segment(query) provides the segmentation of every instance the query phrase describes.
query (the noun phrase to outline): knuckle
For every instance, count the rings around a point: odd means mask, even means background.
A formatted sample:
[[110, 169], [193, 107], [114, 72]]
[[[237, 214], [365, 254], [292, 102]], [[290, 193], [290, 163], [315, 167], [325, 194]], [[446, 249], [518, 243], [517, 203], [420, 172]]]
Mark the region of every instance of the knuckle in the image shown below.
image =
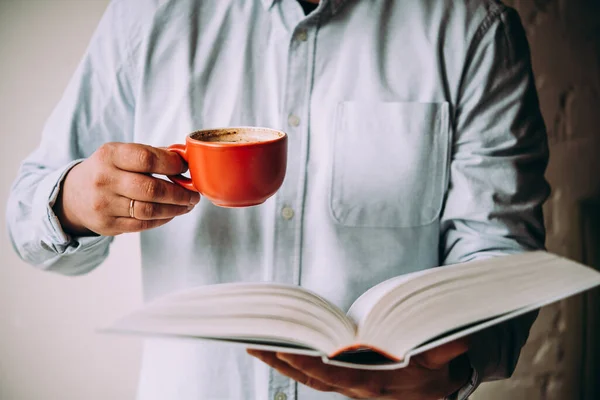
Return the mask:
[[192, 192], [189, 191], [178, 186], [173, 185], [172, 188], [172, 194], [174, 201], [180, 204], [189, 204], [191, 201]]
[[110, 159], [114, 151], [115, 145], [115, 143], [105, 143], [99, 147], [96, 151], [95, 154], [98, 159], [105, 162]]
[[157, 204], [153, 203], [143, 203], [142, 207], [141, 208], [141, 215], [144, 217], [148, 218], [152, 218], [158, 216], [159, 207]]
[[110, 180], [110, 176], [104, 171], [100, 169], [98, 169], [93, 173], [91, 181], [92, 181], [92, 185], [96, 188], [101, 188], [105, 187], [109, 184]]
[[315, 384], [316, 386], [317, 384], [313, 378], [306, 376], [302, 376], [304, 377], [300, 378], [301, 383], [305, 385], [306, 386], [314, 388]]
[[160, 225], [160, 221], [154, 220], [140, 220], [142, 221], [138, 221], [138, 225], [137, 230], [139, 231], [143, 231], [151, 229], [156, 227]]
[[122, 182], [123, 186], [133, 189], [138, 190], [141, 188], [145, 188], [148, 183], [152, 178], [142, 174], [134, 173], [126, 175], [122, 178]]
[[147, 181], [144, 185], [144, 191], [148, 198], [153, 199], [159, 198], [163, 196], [164, 194], [164, 189], [161, 183], [156, 179], [152, 179]]
[[140, 168], [146, 171], [153, 171], [156, 161], [156, 157], [153, 152], [146, 148], [137, 148], [137, 161]]
[[306, 377], [302, 380], [304, 380], [303, 384], [316, 390], [324, 392], [330, 392], [334, 390], [333, 388], [315, 378], [310, 377]]
[[143, 220], [138, 222], [138, 230], [142, 231], [145, 230], [149, 229], [153, 226], [152, 225], [150, 221], [145, 221]]
[[131, 232], [139, 232], [145, 230], [147, 225], [148, 221], [140, 220], [134, 220], [128, 227], [128, 231]]
[[106, 198], [102, 196], [96, 196], [91, 202], [91, 206], [92, 210], [96, 213], [102, 213], [106, 208], [108, 204], [108, 202]]

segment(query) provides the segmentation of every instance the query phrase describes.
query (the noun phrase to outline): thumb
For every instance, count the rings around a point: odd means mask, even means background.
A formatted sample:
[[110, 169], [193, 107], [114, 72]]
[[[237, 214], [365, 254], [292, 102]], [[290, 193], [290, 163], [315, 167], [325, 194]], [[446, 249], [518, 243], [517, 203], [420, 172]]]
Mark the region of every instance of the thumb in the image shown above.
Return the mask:
[[467, 352], [469, 348], [469, 338], [462, 338], [440, 346], [423, 353], [415, 356], [415, 362], [419, 365], [428, 369], [438, 369], [444, 366], [457, 357]]

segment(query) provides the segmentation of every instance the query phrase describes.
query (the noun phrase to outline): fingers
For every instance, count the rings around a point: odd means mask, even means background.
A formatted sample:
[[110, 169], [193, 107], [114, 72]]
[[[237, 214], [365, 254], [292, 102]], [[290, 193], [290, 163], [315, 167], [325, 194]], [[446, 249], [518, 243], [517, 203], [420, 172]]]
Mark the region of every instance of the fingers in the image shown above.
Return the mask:
[[[112, 236], [127, 232], [138, 232], [158, 227], [163, 225], [170, 221], [175, 217], [189, 213], [195, 206], [180, 206], [141, 202], [135, 201], [133, 205], [133, 219], [129, 213], [130, 200], [123, 197], [113, 197], [113, 201], [102, 201], [95, 203], [95, 216], [89, 218], [88, 225], [91, 231], [101, 235]], [[104, 203], [106, 208], [101, 211], [99, 207]]]
[[159, 227], [171, 221], [173, 218], [166, 219], [144, 220], [140, 220], [134, 219], [127, 217], [117, 217], [113, 226], [116, 231], [121, 232], [139, 232]]
[[324, 385], [335, 391], [348, 397], [360, 399], [369, 399], [373, 398], [382, 399], [389, 399], [387, 395], [391, 393], [385, 381], [389, 376], [386, 371], [379, 371], [375, 372], [346, 368], [342, 368], [326, 364], [324, 364], [320, 358], [296, 355], [287, 353], [276, 353], [277, 359], [288, 364], [288, 366], [306, 376], [307, 381], [306, 385], [315, 388], [315, 384]]
[[322, 363], [321, 359], [317, 357], [302, 356], [286, 353], [276, 353], [277, 358], [297, 370], [300, 370], [310, 378], [319, 380], [329, 386], [340, 388], [348, 388], [360, 386], [365, 376], [369, 375], [366, 371], [362, 371], [348, 368], [341, 368]]
[[[400, 398], [413, 399], [435, 399], [442, 398], [456, 391], [459, 384], [465, 382], [465, 375], [462, 370], [456, 377], [449, 376], [449, 366], [438, 370], [429, 370], [419, 365], [411, 365], [399, 370], [381, 371], [369, 371], [338, 367], [322, 363], [321, 359], [317, 357], [310, 357], [291, 354], [248, 350], [248, 353], [258, 358], [284, 375], [313, 388], [324, 391], [334, 391], [350, 398], [363, 399], [396, 399]], [[458, 359], [451, 361], [455, 363]]]
[[131, 203], [131, 199], [125, 197], [121, 197], [116, 201], [114, 203], [114, 208], [113, 215], [120, 217], [132, 217], [139, 220], [169, 219], [178, 216], [186, 214], [194, 208], [192, 204], [183, 206], [168, 204], [152, 203], [154, 202], [133, 201], [133, 210], [130, 210]]
[[190, 191], [168, 181], [139, 173], [125, 172], [121, 172], [118, 179], [114, 180], [114, 191], [124, 197], [138, 201], [153, 203], [168, 204], [183, 206], [194, 205], [200, 201], [200, 195], [196, 192]]
[[468, 343], [470, 339], [466, 338], [462, 338], [438, 347], [416, 356], [415, 357], [415, 362], [424, 367], [430, 369], [438, 369], [444, 366], [457, 357], [467, 352], [469, 347]]
[[251, 355], [257, 358], [284, 375], [300, 383], [320, 391], [334, 391], [334, 388], [316, 379], [310, 377], [281, 360], [277, 357], [276, 353], [263, 351], [251, 350], [250, 349], [246, 351]]
[[[187, 213], [200, 201], [200, 195], [167, 181], [153, 177], [152, 174], [176, 175], [186, 170], [185, 162], [176, 154], [166, 150], [138, 144], [108, 143], [103, 145], [91, 156], [70, 170], [65, 179], [56, 208], [62, 225], [71, 234], [88, 234], [92, 232], [101, 235], [113, 236], [127, 232], [136, 232], [164, 225], [174, 217]], [[130, 201], [134, 199], [133, 218], [130, 214]]]
[[180, 156], [173, 152], [162, 149], [140, 144], [130, 143], [109, 143], [102, 146], [97, 152], [99, 157], [105, 159], [109, 159], [113, 165], [122, 170], [126, 171], [142, 173], [152, 173], [166, 175], [174, 175], [179, 174], [188, 169], [184, 161]]

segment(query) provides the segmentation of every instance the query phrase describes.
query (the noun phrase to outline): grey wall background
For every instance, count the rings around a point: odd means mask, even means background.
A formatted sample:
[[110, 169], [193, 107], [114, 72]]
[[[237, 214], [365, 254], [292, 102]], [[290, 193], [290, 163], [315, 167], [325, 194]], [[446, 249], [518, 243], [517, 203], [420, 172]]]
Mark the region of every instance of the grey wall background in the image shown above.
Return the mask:
[[[37, 271], [19, 261], [12, 251], [5, 229], [0, 229], [0, 400], [124, 400], [134, 398], [141, 346], [138, 339], [100, 335], [93, 332], [140, 303], [139, 249], [136, 235], [118, 237], [107, 263], [86, 277], [67, 278]], [[541, 102], [551, 141], [551, 163], [547, 175], [555, 190], [546, 208], [549, 249], [575, 259], [582, 258], [579, 201], [600, 194], [600, 0], [507, 0], [520, 11], [530, 39]], [[0, 210], [0, 225], [5, 226], [4, 211], [8, 192], [19, 163], [37, 144], [43, 124], [57, 102], [109, 0], [0, 0]], [[477, 400], [511, 399], [516, 400], [568, 400], [581, 398], [582, 323], [581, 297], [545, 308], [534, 328], [513, 379], [483, 386], [473, 397]]]
[[[509, 0], [505, 2], [517, 8], [525, 25], [532, 50], [533, 61], [543, 114], [547, 125], [550, 142], [551, 158], [547, 176], [553, 188], [553, 194], [545, 209], [548, 238], [547, 245], [550, 250], [577, 260], [582, 260], [582, 251], [581, 201], [600, 196], [600, 61], [600, 0]], [[515, 376], [509, 381], [487, 385], [473, 396], [476, 400], [514, 399], [567, 400], [575, 399], [596, 400], [597, 396], [586, 395], [582, 380], [585, 371], [582, 365], [583, 355], [590, 350], [584, 347], [582, 338], [586, 320], [591, 318], [582, 311], [582, 296], [544, 309], [522, 354]], [[598, 318], [600, 308], [597, 303], [592, 313]], [[595, 246], [599, 248], [598, 238], [594, 238]], [[596, 375], [594, 380], [600, 383], [600, 376]]]
[[44, 122], [57, 102], [82, 55], [93, 31], [107, 4], [108, 0], [0, 0], [0, 210], [0, 347], [0, 400], [110, 400], [133, 399], [137, 379], [140, 345], [137, 339], [95, 334], [94, 330], [109, 323], [126, 310], [140, 303], [141, 295], [139, 277], [139, 248], [135, 236], [118, 237], [108, 262], [88, 276], [71, 279], [35, 270], [18, 260], [11, 247], [5, 227], [5, 207], [9, 188], [21, 160], [37, 145]]

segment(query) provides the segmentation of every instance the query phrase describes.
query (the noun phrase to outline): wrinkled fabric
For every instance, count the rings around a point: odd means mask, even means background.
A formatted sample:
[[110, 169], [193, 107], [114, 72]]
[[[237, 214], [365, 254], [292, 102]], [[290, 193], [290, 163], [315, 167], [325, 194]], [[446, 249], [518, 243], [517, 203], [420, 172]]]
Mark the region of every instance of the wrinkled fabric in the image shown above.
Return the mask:
[[[180, 289], [221, 282], [270, 280], [303, 285], [345, 309], [367, 288], [394, 276], [437, 266], [544, 248], [544, 231], [541, 207], [549, 192], [543, 177], [548, 158], [545, 128], [539, 109], [525, 33], [516, 12], [493, 0], [346, 1], [325, 0], [307, 17], [296, 0], [218, 0], [114, 0], [107, 9], [72, 80], [44, 128], [41, 144], [23, 163], [8, 201], [7, 219], [14, 248], [24, 260], [43, 269], [69, 275], [85, 274], [100, 264], [108, 254], [111, 237], [69, 237], [51, 210], [67, 171], [108, 141], [131, 142], [162, 146], [184, 141], [185, 135], [197, 129], [245, 125], [282, 129], [289, 134], [288, 172], [281, 190], [263, 205], [244, 209], [222, 209], [203, 199], [193, 212], [141, 234], [143, 289], [146, 300]], [[272, 399], [281, 392], [289, 399], [343, 400], [341, 395], [313, 391], [265, 368], [239, 348], [204, 342], [151, 340], [145, 344], [138, 396], [140, 400], [177, 399]], [[458, 397], [464, 398], [482, 381], [510, 376], [534, 318], [528, 316], [492, 329], [479, 338], [468, 355], [475, 372]]]

